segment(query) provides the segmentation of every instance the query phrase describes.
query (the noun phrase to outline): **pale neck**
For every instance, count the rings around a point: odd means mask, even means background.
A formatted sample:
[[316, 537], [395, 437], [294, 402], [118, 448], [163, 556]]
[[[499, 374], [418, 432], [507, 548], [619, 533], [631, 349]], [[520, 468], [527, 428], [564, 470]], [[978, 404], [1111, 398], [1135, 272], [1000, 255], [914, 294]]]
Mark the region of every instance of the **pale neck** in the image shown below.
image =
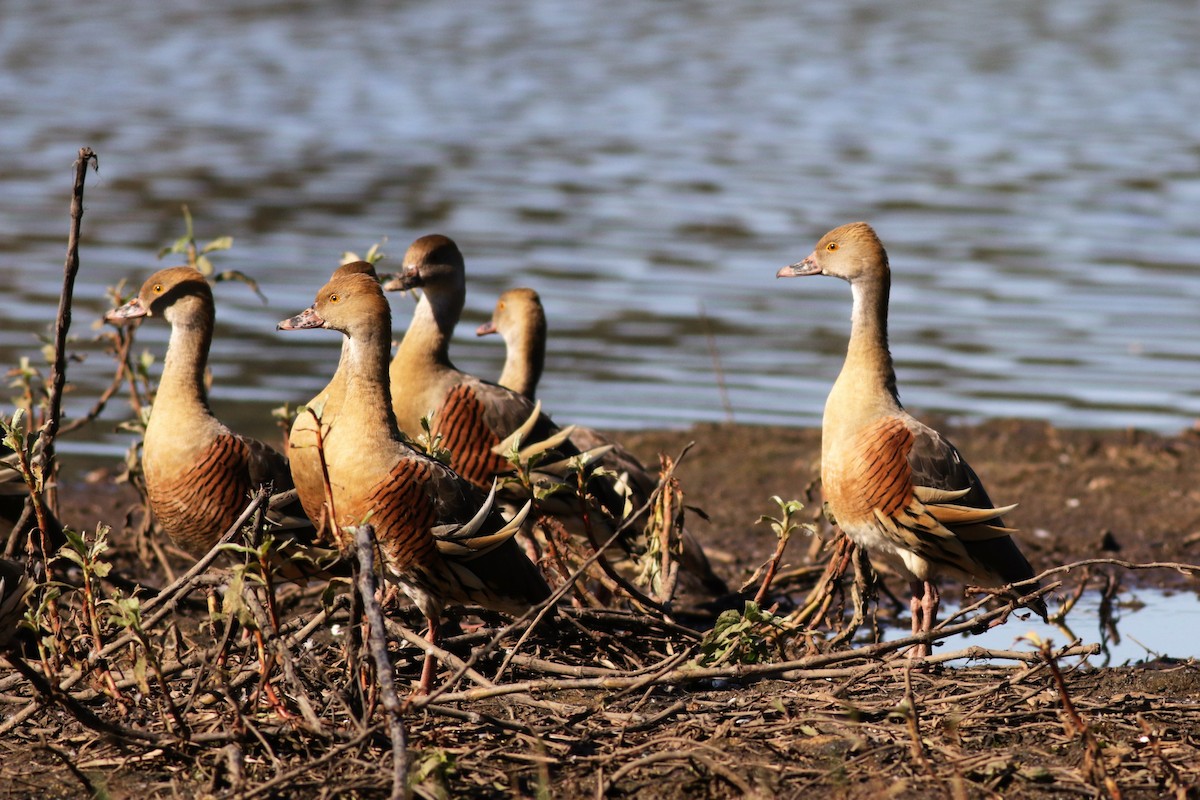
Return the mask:
[[452, 366], [448, 354], [451, 337], [460, 318], [464, 303], [464, 292], [438, 293], [436, 297], [425, 291], [416, 305], [411, 323], [400, 345], [396, 359], [406, 363], [431, 362], [444, 366]]
[[890, 277], [886, 274], [878, 279], [852, 282], [853, 306], [851, 331], [845, 363], [838, 380], [849, 379], [855, 385], [857, 393], [864, 393], [863, 402], [880, 402], [885, 394], [896, 406], [900, 406], [892, 357], [888, 346], [887, 320], [890, 285]]
[[539, 326], [530, 325], [514, 331], [507, 332], [504, 336], [506, 343], [506, 360], [499, 380], [499, 384], [534, 401], [538, 384], [544, 369], [545, 351], [545, 332]]
[[383, 325], [349, 335], [344, 344], [338, 368], [332, 383], [341, 383], [345, 390], [344, 401], [339, 412], [339, 418], [352, 428], [356, 427], [369, 438], [397, 438], [397, 428], [389, 391], [388, 362], [390, 351], [390, 325]]
[[187, 308], [182, 300], [165, 315], [172, 327], [161, 376], [155, 399], [155, 405], [172, 408], [173, 413], [187, 413], [210, 414], [204, 380], [204, 375], [213, 333], [213, 317], [211, 309], [201, 307]]

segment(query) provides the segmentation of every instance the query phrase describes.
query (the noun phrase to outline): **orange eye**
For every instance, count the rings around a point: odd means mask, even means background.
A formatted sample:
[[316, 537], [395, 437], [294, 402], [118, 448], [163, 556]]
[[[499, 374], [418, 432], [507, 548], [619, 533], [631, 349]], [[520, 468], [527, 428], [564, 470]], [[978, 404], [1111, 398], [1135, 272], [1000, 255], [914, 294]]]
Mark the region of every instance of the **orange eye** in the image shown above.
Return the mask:
[[157, 294], [162, 293], [163, 289], [163, 284], [155, 284], [153, 287], [153, 292]]
[[330, 295], [328, 299], [330, 303], [338, 303], [340, 300], [340, 296], [335, 293]]
[[839, 248], [837, 242], [831, 242], [826, 246], [827, 251], [835, 251]]

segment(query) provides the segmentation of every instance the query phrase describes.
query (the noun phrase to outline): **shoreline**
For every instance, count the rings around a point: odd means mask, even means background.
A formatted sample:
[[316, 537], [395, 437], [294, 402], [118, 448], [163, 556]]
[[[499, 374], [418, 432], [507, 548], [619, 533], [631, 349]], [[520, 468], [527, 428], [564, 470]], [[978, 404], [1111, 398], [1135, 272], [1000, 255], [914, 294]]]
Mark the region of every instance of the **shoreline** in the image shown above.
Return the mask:
[[[998, 504], [1020, 504], [1006, 519], [1019, 530], [1018, 542], [1037, 571], [1088, 558], [1115, 558], [1136, 562], [1200, 563], [1200, 430], [1186, 430], [1172, 436], [1137, 430], [1062, 429], [1045, 422], [1013, 419], [991, 420], [975, 425], [958, 425], [927, 419], [962, 450]], [[818, 522], [819, 531], [829, 531], [820, 514], [820, 429], [702, 423], [683, 431], [628, 431], [615, 436], [647, 464], [656, 464], [658, 451], [676, 457], [689, 442], [696, 442], [676, 470], [688, 501], [704, 509], [711, 521], [693, 523], [693, 531], [708, 548], [731, 555], [733, 571], [753, 570], [774, 548], [775, 537], [765, 525], [755, 524], [761, 515], [776, 512], [771, 495], [805, 502], [804, 516]], [[1173, 571], [1132, 572], [1129, 579], [1139, 585], [1196, 587], [1197, 581]], [[797, 564], [805, 555], [803, 542], [790, 544], [787, 559]]]
[[[1019, 503], [1007, 520], [1019, 530], [1018, 542], [1037, 571], [1089, 558], [1115, 558], [1135, 562], [1200, 563], [1200, 429], [1169, 435], [1137, 430], [1063, 429], [1038, 421], [1004, 419], [963, 426], [926, 418], [962, 450], [998, 504]], [[820, 429], [732, 423], [701, 423], [682, 430], [658, 429], [615, 431], [611, 434], [653, 470], [659, 467], [659, 452], [675, 460], [692, 443], [676, 470], [687, 504], [702, 509], [708, 520], [689, 513], [689, 528], [713, 554], [714, 566], [734, 587], [771, 555], [777, 541], [769, 528], [756, 520], [777, 511], [772, 495], [805, 503], [804, 518], [816, 521], [822, 535], [830, 532], [820, 513]], [[72, 470], [69, 456], [59, 492], [64, 521], [78, 529], [90, 530], [101, 520], [120, 532], [130, 505], [138, 502], [129, 485], [114, 483], [121, 462], [86, 459], [87, 470]], [[1128, 578], [1137, 585], [1168, 587], [1196, 586], [1196, 581], [1173, 571], [1131, 572]], [[802, 539], [791, 542], [784, 560], [794, 565], [808, 563], [810, 544]]]

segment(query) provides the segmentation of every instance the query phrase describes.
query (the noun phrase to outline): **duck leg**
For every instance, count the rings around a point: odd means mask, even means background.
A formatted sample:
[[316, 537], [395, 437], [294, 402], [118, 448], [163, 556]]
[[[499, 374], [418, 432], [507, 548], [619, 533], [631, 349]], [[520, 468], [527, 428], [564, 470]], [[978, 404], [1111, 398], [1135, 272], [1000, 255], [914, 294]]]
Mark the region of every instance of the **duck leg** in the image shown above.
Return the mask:
[[[912, 597], [910, 605], [912, 620], [912, 634], [928, 633], [932, 628], [937, 616], [940, 605], [940, 594], [935, 584], [929, 581], [911, 581], [910, 586]], [[915, 645], [914, 652], [915, 657], [925, 657], [931, 653], [931, 647], [929, 643]]]
[[[437, 663], [437, 659], [432, 653], [427, 653], [424, 660], [420, 682], [415, 694], [426, 695], [430, 693], [435, 670]], [[425, 640], [434, 646], [438, 643], [440, 624], [440, 618], [435, 616], [427, 616], [428, 630]]]

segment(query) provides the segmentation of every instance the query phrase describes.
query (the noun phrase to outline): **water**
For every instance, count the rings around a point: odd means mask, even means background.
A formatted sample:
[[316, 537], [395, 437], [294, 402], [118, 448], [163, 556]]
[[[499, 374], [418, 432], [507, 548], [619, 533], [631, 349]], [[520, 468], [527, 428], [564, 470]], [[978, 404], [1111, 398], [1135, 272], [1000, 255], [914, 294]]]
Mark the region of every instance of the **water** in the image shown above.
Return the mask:
[[[1000, 416], [1034, 417], [1061, 425], [1179, 430], [1200, 416], [1200, 95], [1200, 11], [1194, 2], [1017, 1], [980, 8], [949, 2], [616, 2], [599, 4], [501, 0], [481, 7], [461, 2], [161, 1], [152, 12], [128, 3], [11, 0], [0, 29], [0, 273], [7, 289], [0, 318], [0, 365], [37, 352], [35, 336], [54, 315], [65, 247], [72, 159], [82, 144], [98, 151], [101, 171], [89, 179], [75, 328], [85, 363], [72, 366], [68, 412], [81, 414], [108, 379], [110, 365], [88, 328], [105, 310], [104, 288], [125, 277], [137, 283], [156, 267], [155, 251], [181, 234], [180, 203], [191, 205], [201, 240], [231, 233], [236, 244], [217, 264], [253, 275], [271, 299], [266, 307], [238, 284], [219, 286], [214, 401], [218, 414], [247, 434], [270, 436], [269, 407], [310, 398], [330, 376], [339, 344], [333, 334], [276, 334], [273, 323], [306, 307], [342, 252], [385, 239], [394, 264], [413, 237], [436, 230], [455, 236], [468, 257], [469, 309], [453, 352], [459, 365], [488, 377], [498, 374], [503, 348], [470, 333], [505, 287], [530, 284], [545, 298], [553, 335], [542, 396], [558, 420], [617, 427], [674, 426], [726, 418], [709, 342], [715, 343], [734, 420], [815, 426], [844, 352], [850, 300], [846, 285], [829, 279], [775, 281], [776, 268], [805, 256], [822, 232], [847, 220], [869, 219], [887, 243], [895, 272], [891, 333], [904, 399], [911, 409], [972, 420]], [[129, 440], [112, 429], [125, 410], [117, 403], [94, 430], [63, 445], [64, 453], [116, 456]], [[166, 332], [147, 324], [141, 341], [161, 354]], [[397, 331], [402, 331], [412, 300], [396, 298]]]
[[[1087, 592], [1069, 613], [1067, 619], [1071, 632], [1080, 638], [1082, 645], [1103, 644], [1104, 650], [1098, 655], [1089, 657], [1090, 664], [1112, 666], [1129, 665], [1162, 657], [1178, 659], [1200, 659], [1200, 644], [1192, 633], [1200, 628], [1200, 599], [1195, 592], [1181, 592], [1144, 588], [1117, 596], [1113, 605], [1113, 618], [1118, 636], [1114, 637], [1102, 628], [1099, 592]], [[972, 646], [998, 650], [1036, 651], [1037, 647], [1025, 637], [1030, 634], [1052, 642], [1056, 649], [1070, 643], [1070, 637], [1062, 630], [1043, 623], [1035, 614], [1024, 620], [1014, 616], [1004, 625], [992, 628], [980, 634], [963, 635], [944, 640], [938, 652], [948, 652]], [[887, 629], [885, 639], [894, 639], [908, 635], [908, 631]], [[1055, 610], [1058, 604], [1051, 601], [1051, 609]]]

